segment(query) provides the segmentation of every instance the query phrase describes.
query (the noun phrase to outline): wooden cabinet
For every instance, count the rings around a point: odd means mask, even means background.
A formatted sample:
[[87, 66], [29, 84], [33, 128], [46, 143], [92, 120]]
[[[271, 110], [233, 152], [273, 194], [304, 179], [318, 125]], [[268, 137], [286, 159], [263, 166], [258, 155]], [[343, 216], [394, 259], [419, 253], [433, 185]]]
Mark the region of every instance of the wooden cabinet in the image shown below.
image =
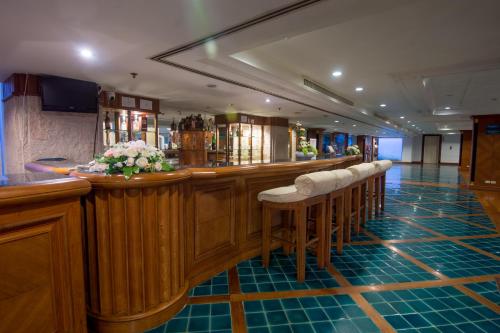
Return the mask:
[[179, 150], [179, 161], [180, 165], [193, 165], [204, 166], [207, 162], [207, 143], [211, 141], [211, 133], [207, 131], [199, 130], [194, 130], [190, 131], [184, 131], [180, 132], [180, 139], [181, 147]]
[[88, 192], [90, 188], [89, 182], [73, 179], [61, 183], [32, 186], [14, 186], [0, 187], [0, 308], [1, 320], [0, 333], [27, 332], [87, 332], [82, 251], [82, 234], [80, 196]]

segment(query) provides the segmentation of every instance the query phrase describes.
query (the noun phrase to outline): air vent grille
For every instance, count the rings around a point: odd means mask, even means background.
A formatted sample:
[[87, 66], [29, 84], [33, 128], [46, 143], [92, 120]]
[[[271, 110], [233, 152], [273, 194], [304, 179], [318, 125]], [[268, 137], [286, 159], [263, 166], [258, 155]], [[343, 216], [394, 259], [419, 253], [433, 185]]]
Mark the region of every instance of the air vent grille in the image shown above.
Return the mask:
[[352, 106], [355, 104], [352, 101], [333, 92], [309, 79], [305, 78], [304, 79], [304, 85], [309, 88], [330, 98], [337, 102], [339, 102]]

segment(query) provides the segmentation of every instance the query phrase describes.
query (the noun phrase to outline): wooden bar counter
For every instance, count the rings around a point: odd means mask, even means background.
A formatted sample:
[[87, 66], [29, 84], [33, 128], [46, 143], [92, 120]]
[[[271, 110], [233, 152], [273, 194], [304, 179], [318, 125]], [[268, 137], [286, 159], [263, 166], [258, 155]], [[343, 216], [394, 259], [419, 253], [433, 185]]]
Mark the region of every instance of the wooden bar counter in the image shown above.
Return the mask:
[[216, 274], [260, 253], [261, 239], [261, 206], [257, 199], [257, 193], [272, 188], [292, 184], [298, 175], [315, 171], [342, 168], [362, 162], [360, 157], [344, 157], [335, 159], [312, 161], [206, 168], [182, 169], [171, 173], [139, 174], [127, 181], [123, 176], [109, 176], [85, 173], [72, 173], [77, 177], [88, 180], [92, 186], [92, 191], [87, 195], [85, 204], [86, 216], [87, 305], [90, 328], [98, 332], [138, 332], [157, 326], [177, 313], [187, 303], [188, 289]]
[[0, 333], [21, 332], [87, 332], [87, 320], [85, 303], [82, 242], [82, 219], [80, 197], [90, 192], [90, 184], [85, 181], [54, 174], [41, 173], [11, 176], [0, 182]]

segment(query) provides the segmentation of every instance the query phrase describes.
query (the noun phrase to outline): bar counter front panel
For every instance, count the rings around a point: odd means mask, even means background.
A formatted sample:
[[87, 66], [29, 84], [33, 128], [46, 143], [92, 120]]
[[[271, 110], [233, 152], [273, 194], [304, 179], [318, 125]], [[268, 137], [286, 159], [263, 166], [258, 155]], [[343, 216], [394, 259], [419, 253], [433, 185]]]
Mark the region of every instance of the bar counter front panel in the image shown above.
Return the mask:
[[209, 168], [190, 168], [169, 173], [139, 174], [127, 181], [121, 176], [105, 176], [96, 174], [76, 173], [72, 175], [88, 180], [92, 185], [92, 190], [87, 196], [85, 202], [86, 219], [87, 287], [89, 326], [97, 332], [137, 332], [157, 326], [177, 313], [187, 303], [188, 289], [242, 261], [259, 254], [261, 245], [261, 205], [257, 199], [257, 194], [264, 190], [292, 184], [298, 175], [315, 171], [342, 168], [362, 162], [360, 157], [343, 157], [337, 159]]
[[[58, 237], [49, 236], [56, 252], [43, 258], [53, 263], [54, 275], [49, 281], [66, 281], [53, 285], [52, 300], [63, 307], [54, 307], [59, 318], [43, 324], [45, 331], [77, 332], [86, 330], [76, 305], [83, 304], [83, 288], [76, 281], [85, 277], [86, 302], [89, 330], [97, 332], [140, 332], [159, 325], [177, 313], [187, 302], [189, 289], [212, 276], [260, 253], [261, 241], [261, 206], [257, 199], [258, 192], [272, 188], [292, 184], [298, 175], [309, 172], [342, 168], [362, 162], [360, 157], [344, 157], [327, 160], [206, 168], [190, 168], [168, 173], [139, 174], [127, 181], [122, 175], [108, 176], [86, 173], [73, 173], [80, 179], [54, 180], [54, 184], [46, 183], [10, 188], [0, 192], [0, 243], [2, 251], [7, 251], [11, 233], [20, 229], [5, 225], [26, 219], [26, 228], [33, 230], [50, 226]], [[11, 312], [10, 323], [21, 323], [25, 312]], [[59, 217], [58, 209], [71, 211], [70, 217], [54, 221], [54, 213]], [[15, 267], [15, 254], [4, 258], [4, 265]], [[83, 227], [79, 227], [80, 195], [84, 195], [82, 202]], [[78, 270], [83, 260], [79, 238], [83, 240], [84, 273]], [[37, 238], [23, 233], [33, 247]], [[5, 312], [14, 308], [4, 299]], [[36, 213], [36, 221], [49, 221], [33, 228]], [[67, 288], [67, 280], [71, 280], [72, 290]], [[66, 301], [59, 303], [61, 292]], [[30, 304], [37, 300], [24, 299]], [[68, 237], [63, 241], [59, 234]], [[279, 223], [279, 215], [274, 222]]]

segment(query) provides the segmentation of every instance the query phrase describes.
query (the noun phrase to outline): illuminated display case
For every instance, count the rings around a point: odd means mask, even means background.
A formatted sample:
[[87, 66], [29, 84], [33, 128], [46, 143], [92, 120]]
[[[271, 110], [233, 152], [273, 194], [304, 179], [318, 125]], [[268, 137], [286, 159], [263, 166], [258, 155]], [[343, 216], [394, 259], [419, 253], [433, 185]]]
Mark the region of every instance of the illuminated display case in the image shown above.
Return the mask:
[[128, 95], [112, 92], [103, 92], [100, 96], [100, 104], [104, 110], [103, 129], [103, 138], [104, 148], [106, 149], [118, 142], [127, 142], [131, 140], [142, 140], [151, 145], [158, 147], [158, 124], [159, 100], [136, 96]]
[[269, 118], [239, 114], [229, 114], [225, 115], [218, 115], [215, 117], [217, 145], [217, 161], [226, 161], [233, 165], [239, 165], [261, 163], [269, 163], [271, 160], [271, 140], [270, 131]]

